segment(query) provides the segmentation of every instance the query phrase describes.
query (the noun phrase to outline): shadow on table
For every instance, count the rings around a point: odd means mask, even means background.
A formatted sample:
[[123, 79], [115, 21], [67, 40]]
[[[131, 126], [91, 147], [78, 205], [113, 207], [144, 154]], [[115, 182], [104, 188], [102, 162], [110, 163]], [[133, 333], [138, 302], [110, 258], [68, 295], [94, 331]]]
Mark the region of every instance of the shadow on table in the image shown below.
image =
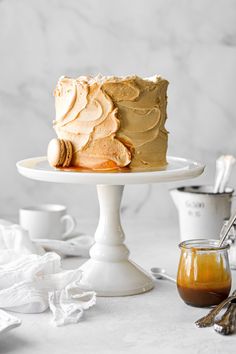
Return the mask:
[[28, 342], [27, 342], [23, 339], [19, 337], [15, 334], [11, 332], [7, 333], [3, 333], [1, 336], [0, 341], [0, 354], [4, 354], [16, 352], [16, 353], [23, 348], [27, 346], [28, 346]]

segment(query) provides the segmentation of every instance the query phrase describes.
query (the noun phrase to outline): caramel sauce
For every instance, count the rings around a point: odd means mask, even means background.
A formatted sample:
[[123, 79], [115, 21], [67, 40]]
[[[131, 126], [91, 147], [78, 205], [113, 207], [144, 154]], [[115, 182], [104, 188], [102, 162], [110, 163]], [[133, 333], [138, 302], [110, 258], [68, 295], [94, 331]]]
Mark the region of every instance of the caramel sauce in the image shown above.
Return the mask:
[[110, 172], [108, 173], [125, 172], [129, 172], [132, 170], [128, 167], [123, 167], [121, 168], [116, 165], [115, 164], [112, 168], [111, 164], [110, 166], [104, 165], [105, 166], [101, 166], [98, 168], [93, 168], [91, 169], [83, 167], [75, 166], [66, 167], [60, 168], [62, 167], [58, 168], [57, 169], [69, 172], [79, 172], [94, 173], [105, 172], [103, 173]]
[[185, 287], [177, 285], [178, 289], [178, 291], [181, 297], [187, 304], [198, 307], [207, 307], [219, 304], [221, 302], [229, 296], [231, 285], [230, 283], [227, 287], [220, 287], [210, 288], [210, 287], [205, 289], [200, 287], [196, 288]]
[[91, 169], [83, 167], [76, 166], [62, 167], [57, 167], [56, 169], [58, 170], [70, 172], [91, 173], [123, 173], [142, 172], [147, 172], [147, 171], [151, 172], [158, 171], [162, 171], [166, 169], [166, 166], [157, 168], [157, 167], [153, 168], [149, 167], [150, 168], [137, 168], [126, 166], [128, 167], [119, 167], [116, 165], [112, 167], [107, 165], [105, 166], [100, 166], [96, 168], [91, 168]]
[[201, 307], [217, 305], [228, 296], [231, 288], [231, 275], [226, 263], [224, 255], [220, 253], [212, 252], [213, 253], [200, 252], [196, 249], [192, 248], [189, 250], [182, 250], [177, 279], [177, 288], [182, 299], [188, 304]]

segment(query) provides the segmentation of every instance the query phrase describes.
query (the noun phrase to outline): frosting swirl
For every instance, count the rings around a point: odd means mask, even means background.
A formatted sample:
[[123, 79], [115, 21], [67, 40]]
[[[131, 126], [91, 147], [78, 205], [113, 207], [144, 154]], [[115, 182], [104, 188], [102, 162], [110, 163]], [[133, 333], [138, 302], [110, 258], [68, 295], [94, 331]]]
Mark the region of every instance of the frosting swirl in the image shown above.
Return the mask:
[[135, 169], [140, 168], [148, 168], [164, 166], [166, 164], [167, 132], [164, 127], [166, 116], [166, 106], [167, 102], [166, 93], [168, 82], [158, 76], [148, 79], [142, 79], [136, 76], [131, 76], [122, 78], [114, 77], [99, 76], [95, 77], [88, 77], [82, 76], [76, 79], [61, 77], [54, 92], [56, 105], [56, 118], [54, 122], [54, 127], [59, 138], [72, 141], [73, 151], [72, 165], [98, 169], [114, 168], [128, 166]]

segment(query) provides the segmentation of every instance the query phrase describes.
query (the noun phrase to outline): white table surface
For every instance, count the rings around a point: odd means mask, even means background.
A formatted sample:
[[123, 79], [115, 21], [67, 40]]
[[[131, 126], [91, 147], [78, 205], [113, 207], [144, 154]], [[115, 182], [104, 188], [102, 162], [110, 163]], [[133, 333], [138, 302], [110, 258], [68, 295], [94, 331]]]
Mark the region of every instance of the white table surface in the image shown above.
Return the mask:
[[[226, 337], [219, 335], [211, 328], [200, 329], [195, 327], [194, 321], [208, 312], [208, 309], [194, 308], [186, 305], [179, 297], [174, 284], [164, 280], [158, 280], [153, 291], [140, 295], [115, 298], [97, 298], [97, 303], [93, 308], [86, 311], [84, 317], [78, 324], [61, 327], [53, 327], [50, 322], [51, 316], [50, 312], [35, 315], [23, 314], [16, 314], [22, 321], [22, 326], [0, 336], [0, 353], [34, 354], [51, 353], [59, 354], [70, 353], [94, 354], [119, 353], [159, 353], [163, 354], [188, 353], [214, 354], [219, 353], [234, 353], [236, 345], [236, 334]], [[165, 267], [170, 275], [176, 275], [179, 253], [177, 246], [178, 242], [178, 229], [176, 225], [172, 225], [171, 222], [148, 222], [134, 221], [124, 222], [124, 228], [127, 237], [126, 242], [131, 251], [132, 259], [148, 270], [153, 266]], [[84, 260], [80, 258], [69, 258], [62, 261], [66, 269], [79, 266]], [[236, 271], [233, 271], [233, 288], [236, 288]], [[91, 230], [95, 227], [91, 223], [87, 228]]]

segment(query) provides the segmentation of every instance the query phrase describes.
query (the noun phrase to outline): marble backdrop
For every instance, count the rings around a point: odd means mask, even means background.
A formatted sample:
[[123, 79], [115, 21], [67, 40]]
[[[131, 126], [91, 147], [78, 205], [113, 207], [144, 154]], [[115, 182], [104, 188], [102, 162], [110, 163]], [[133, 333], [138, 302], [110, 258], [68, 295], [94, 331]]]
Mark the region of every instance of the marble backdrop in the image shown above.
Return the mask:
[[[170, 81], [168, 94], [169, 98], [167, 128], [170, 132], [169, 139], [169, 154], [196, 159], [206, 163], [206, 170], [203, 176], [193, 181], [156, 185], [127, 186], [123, 201], [123, 218], [139, 217], [145, 219], [170, 218], [171, 222], [177, 215], [168, 192], [168, 188], [185, 183], [213, 183], [215, 160], [219, 154], [226, 153], [236, 154], [236, 122], [235, 103], [236, 81], [236, 1], [230, 0], [100, 0], [0, 0], [0, 207], [0, 217], [12, 217], [17, 215], [19, 207], [31, 204], [46, 202], [56, 202], [65, 203], [80, 220], [97, 218], [98, 206], [95, 187], [89, 186], [53, 184], [31, 181], [20, 176], [17, 172], [15, 166], [16, 161], [29, 157], [44, 155], [49, 140], [55, 135], [51, 125], [54, 115], [54, 99], [52, 93], [58, 78], [63, 74], [71, 76], [99, 73], [121, 75], [133, 73], [146, 76], [159, 73]], [[231, 185], [236, 187], [235, 172], [231, 180]]]

